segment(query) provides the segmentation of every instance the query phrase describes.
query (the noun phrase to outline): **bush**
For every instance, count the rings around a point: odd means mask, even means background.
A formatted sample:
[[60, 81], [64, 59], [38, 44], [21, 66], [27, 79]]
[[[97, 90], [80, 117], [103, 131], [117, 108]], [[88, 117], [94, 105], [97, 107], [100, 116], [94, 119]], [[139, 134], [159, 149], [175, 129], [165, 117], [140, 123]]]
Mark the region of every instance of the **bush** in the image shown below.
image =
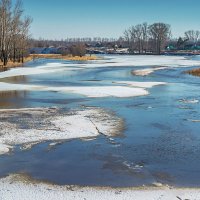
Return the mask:
[[86, 48], [84, 44], [75, 44], [77, 45], [72, 45], [69, 49], [71, 55], [72, 53], [72, 56], [81, 56], [79, 57], [85, 56], [86, 52]]

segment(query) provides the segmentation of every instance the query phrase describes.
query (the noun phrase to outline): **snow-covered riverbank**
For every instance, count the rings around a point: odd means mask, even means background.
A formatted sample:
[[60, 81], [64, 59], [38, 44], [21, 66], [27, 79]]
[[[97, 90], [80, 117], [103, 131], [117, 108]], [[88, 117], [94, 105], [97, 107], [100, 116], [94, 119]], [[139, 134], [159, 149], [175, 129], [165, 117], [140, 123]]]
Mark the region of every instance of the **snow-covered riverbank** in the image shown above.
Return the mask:
[[200, 189], [182, 189], [165, 187], [139, 188], [129, 188], [125, 189], [119, 188], [98, 188], [88, 187], [66, 186], [59, 186], [46, 183], [42, 183], [34, 181], [25, 176], [16, 175], [12, 175], [5, 178], [0, 179], [0, 200], [39, 200], [37, 199], [44, 200], [95, 200], [132, 200], [185, 200], [187, 199], [192, 200], [196, 200], [200, 199]]

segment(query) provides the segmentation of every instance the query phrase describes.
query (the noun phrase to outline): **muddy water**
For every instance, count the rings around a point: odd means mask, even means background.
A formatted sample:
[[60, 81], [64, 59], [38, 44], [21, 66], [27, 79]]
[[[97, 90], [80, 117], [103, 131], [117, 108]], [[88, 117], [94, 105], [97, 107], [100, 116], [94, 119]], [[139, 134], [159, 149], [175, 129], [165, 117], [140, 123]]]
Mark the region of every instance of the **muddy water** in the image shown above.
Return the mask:
[[[122, 66], [124, 67], [115, 67], [87, 69], [75, 71], [67, 71], [48, 74], [32, 75], [1, 79], [0, 81], [12, 83], [21, 83], [38, 85], [59, 86], [87, 86], [112, 85], [112, 81], [161, 81], [171, 83], [164, 86], [158, 86], [150, 89], [150, 95], [141, 97], [127, 98], [88, 98], [81, 95], [69, 93], [65, 94], [54, 92], [21, 91], [5, 92], [0, 93], [0, 108], [47, 107], [56, 106], [62, 109], [78, 108], [83, 106], [95, 106], [104, 108], [113, 111], [117, 115], [125, 120], [126, 126], [123, 132], [123, 136], [110, 138], [100, 136], [95, 139], [90, 141], [74, 140], [66, 141], [49, 149], [49, 143], [39, 144], [28, 150], [24, 151], [17, 145], [11, 154], [0, 156], [0, 175], [3, 176], [12, 173], [26, 173], [37, 179], [49, 181], [59, 184], [94, 185], [97, 186], [133, 186], [150, 185], [155, 182], [179, 186], [190, 186], [188, 187], [200, 186], [200, 123], [194, 120], [200, 120], [200, 103], [192, 101], [200, 99], [199, 93], [200, 89], [200, 78], [191, 76], [183, 73], [185, 69], [181, 68], [165, 69], [154, 73], [146, 77], [133, 76], [130, 72], [138, 67]], [[28, 66], [35, 67], [50, 62], [54, 63], [59, 61], [42, 59], [27, 64]], [[199, 59], [197, 56], [191, 59]]]

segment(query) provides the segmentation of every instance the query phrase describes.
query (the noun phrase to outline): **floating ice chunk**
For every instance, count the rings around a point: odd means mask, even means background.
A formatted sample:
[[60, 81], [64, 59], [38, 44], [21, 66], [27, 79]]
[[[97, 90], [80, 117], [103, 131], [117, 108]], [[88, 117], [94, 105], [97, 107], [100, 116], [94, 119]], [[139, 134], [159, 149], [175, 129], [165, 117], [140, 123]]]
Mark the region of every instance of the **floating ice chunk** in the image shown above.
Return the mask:
[[188, 119], [188, 121], [199, 123], [200, 121], [200, 120], [192, 119]]
[[194, 104], [199, 103], [199, 100], [195, 99], [182, 99], [178, 101], [180, 102], [188, 104]]
[[1, 143], [1, 140], [0, 143], [0, 155], [4, 154], [9, 153], [12, 148], [10, 145], [8, 145]]
[[132, 73], [133, 75], [140, 76], [146, 76], [154, 72], [155, 71], [166, 69], [168, 67], [160, 67], [156, 68], [150, 68], [138, 70], [133, 70]]

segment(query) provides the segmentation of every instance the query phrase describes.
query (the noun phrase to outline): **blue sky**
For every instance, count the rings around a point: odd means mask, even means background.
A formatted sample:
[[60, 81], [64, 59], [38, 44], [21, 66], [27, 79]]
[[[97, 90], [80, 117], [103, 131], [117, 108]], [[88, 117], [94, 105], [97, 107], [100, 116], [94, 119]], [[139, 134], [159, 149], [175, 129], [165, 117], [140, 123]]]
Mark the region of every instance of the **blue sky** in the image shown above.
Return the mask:
[[70, 37], [112, 37], [116, 38], [122, 35], [124, 30], [129, 26], [145, 22], [151, 23], [156, 22], [164, 22], [172, 25], [172, 32], [174, 36], [184, 35], [183, 34], [185, 30], [194, 29], [200, 30], [200, 0], [24, 0], [23, 3], [26, 15], [32, 16], [33, 20], [31, 31], [33, 38], [39, 38], [58, 39]]

